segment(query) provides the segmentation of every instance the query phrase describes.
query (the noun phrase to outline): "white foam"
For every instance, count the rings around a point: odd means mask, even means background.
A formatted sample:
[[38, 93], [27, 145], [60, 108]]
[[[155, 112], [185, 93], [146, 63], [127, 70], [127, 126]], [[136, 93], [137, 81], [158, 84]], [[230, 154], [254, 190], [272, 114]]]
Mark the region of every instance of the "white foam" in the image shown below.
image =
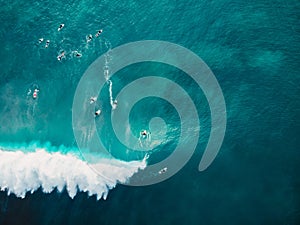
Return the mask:
[[114, 102], [112, 94], [112, 81], [110, 80], [108, 80], [109, 84], [109, 98], [110, 104], [113, 109], [114, 106]]
[[115, 187], [117, 183], [126, 183], [130, 177], [140, 169], [146, 168], [146, 159], [139, 161], [126, 162], [114, 159], [102, 159], [94, 165], [97, 169], [97, 171], [101, 171], [101, 175], [95, 173], [86, 162], [71, 154], [50, 153], [42, 149], [38, 149], [34, 152], [25, 153], [21, 151], [9, 151], [0, 148], [0, 187], [2, 191], [6, 190], [9, 194], [13, 193], [19, 197], [24, 198], [27, 192], [32, 193], [41, 187], [44, 193], [51, 193], [55, 188], [60, 192], [65, 188], [72, 199], [78, 191], [87, 192], [89, 196], [96, 195], [97, 199], [106, 199], [109, 190]]

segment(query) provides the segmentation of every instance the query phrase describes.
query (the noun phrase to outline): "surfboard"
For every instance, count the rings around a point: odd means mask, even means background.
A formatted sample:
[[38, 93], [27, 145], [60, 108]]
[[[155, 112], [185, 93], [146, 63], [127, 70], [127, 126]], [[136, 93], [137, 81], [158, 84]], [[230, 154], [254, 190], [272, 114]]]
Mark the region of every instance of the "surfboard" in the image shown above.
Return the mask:
[[64, 24], [60, 24], [60, 27], [59, 25], [58, 31], [59, 31], [64, 28]]

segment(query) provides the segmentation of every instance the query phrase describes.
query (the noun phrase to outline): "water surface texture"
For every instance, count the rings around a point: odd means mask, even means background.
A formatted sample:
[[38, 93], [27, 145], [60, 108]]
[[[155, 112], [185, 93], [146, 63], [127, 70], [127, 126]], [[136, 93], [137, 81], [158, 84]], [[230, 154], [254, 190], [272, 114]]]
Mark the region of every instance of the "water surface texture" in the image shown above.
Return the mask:
[[[300, 184], [299, 173], [300, 157], [299, 152], [300, 116], [300, 28], [299, 24], [300, 4], [299, 0], [255, 0], [251, 1], [233, 0], [183, 0], [137, 1], [105, 0], [101, 1], [83, 0], [64, 1], [0, 0], [0, 189], [0, 224], [52, 224], [164, 224], [252, 224], [300, 224]], [[101, 159], [105, 177], [97, 177], [91, 172], [77, 147], [72, 128], [72, 107], [75, 90], [80, 79], [91, 63], [111, 49], [126, 43], [141, 40], [160, 40], [175, 43], [188, 48], [204, 60], [214, 73], [223, 91], [227, 110], [227, 127], [224, 142], [215, 160], [207, 170], [199, 173], [198, 166], [209, 137], [211, 120], [209, 106], [203, 93], [196, 84], [181, 71], [170, 66], [151, 62], [132, 65], [118, 72], [113, 78], [113, 97], [128, 83], [144, 76], [161, 76], [172, 80], [183, 87], [195, 102], [201, 125], [200, 138], [194, 155], [182, 170], [171, 178], [158, 184], [144, 187], [134, 187], [122, 185], [137, 171], [169, 156], [178, 143], [177, 138], [180, 132], [179, 117], [174, 107], [162, 99], [148, 98], [138, 102], [133, 108], [129, 118], [133, 133], [137, 134], [142, 127], [146, 127], [151, 117], [162, 117], [167, 123], [166, 140], [154, 150], [146, 163], [145, 153], [131, 152], [115, 141], [115, 136], [109, 123], [111, 109], [108, 83], [100, 93], [98, 103], [104, 112], [96, 123], [99, 127], [99, 135], [105, 145], [116, 159]], [[103, 29], [103, 34], [87, 43], [85, 38], [89, 33], [94, 36], [99, 29]], [[176, 94], [157, 83], [157, 90], [166, 91]], [[39, 89], [37, 100], [31, 97], [35, 88]], [[65, 51], [65, 57], [60, 62], [56, 56]], [[108, 61], [115, 64], [114, 57], [108, 54]], [[61, 23], [66, 25], [59, 33], [57, 29]], [[83, 55], [78, 59], [73, 51], [77, 51]], [[49, 47], [45, 48], [46, 40], [50, 40]], [[45, 38], [40, 44], [39, 38]]]

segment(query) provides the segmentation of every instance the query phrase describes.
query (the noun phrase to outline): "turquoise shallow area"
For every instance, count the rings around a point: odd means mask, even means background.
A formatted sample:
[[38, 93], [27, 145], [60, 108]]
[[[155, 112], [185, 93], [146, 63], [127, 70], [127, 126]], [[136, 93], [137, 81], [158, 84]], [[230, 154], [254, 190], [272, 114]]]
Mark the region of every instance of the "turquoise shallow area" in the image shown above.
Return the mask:
[[[209, 136], [210, 115], [205, 96], [180, 72], [161, 65], [135, 65], [118, 73], [114, 80], [114, 92], [120, 90], [122, 86], [130, 81], [125, 75], [132, 69], [136, 77], [156, 74], [168, 77], [183, 85], [197, 102], [202, 126], [200, 141], [195, 154], [186, 166], [172, 178], [162, 183], [146, 187], [129, 187], [120, 185], [110, 192], [107, 200], [98, 202], [94, 197], [88, 198], [86, 194], [79, 194], [72, 200], [65, 194], [43, 194], [41, 190], [21, 200], [4, 192], [0, 192], [0, 224], [300, 224], [299, 138], [300, 128], [299, 118], [300, 112], [300, 52], [299, 1], [261, 0], [246, 1], [238, 0], [136, 1], [107, 0], [103, 1], [84, 0], [62, 1], [0, 0], [0, 146], [15, 147], [38, 145], [43, 146], [66, 146], [62, 148], [52, 148], [48, 151], [74, 149], [75, 143], [72, 128], [72, 102], [76, 87], [81, 77], [90, 64], [111, 47], [139, 40], [163, 40], [179, 44], [193, 51], [205, 61], [214, 73], [223, 91], [226, 103], [228, 120], [225, 139], [219, 154], [208, 170], [200, 173], [197, 168]], [[135, 115], [140, 110], [148, 110], [148, 101], [137, 104], [131, 120], [136, 129], [146, 121]], [[160, 146], [155, 153], [158, 159], [165, 157], [173, 150], [176, 140], [171, 140], [167, 146]], [[75, 49], [84, 55], [79, 59], [67, 55], [67, 60], [60, 62], [55, 58], [63, 49], [68, 53]], [[85, 36], [90, 33], [95, 34], [100, 27], [104, 30], [102, 37], [86, 45]], [[26, 92], [36, 85], [40, 88], [39, 100], [34, 101]], [[48, 50], [36, 43], [42, 37], [51, 41]], [[163, 113], [174, 127], [177, 121], [176, 115]], [[111, 151], [122, 158], [130, 157], [118, 148]], [[108, 146], [112, 135], [106, 132], [102, 137]], [[56, 29], [61, 22], [66, 26], [60, 33]], [[176, 133], [168, 133], [172, 137], [176, 137]], [[103, 97], [108, 97], [105, 89]], [[22, 150], [31, 152], [32, 148]], [[156, 108], [156, 114], [162, 113]]]

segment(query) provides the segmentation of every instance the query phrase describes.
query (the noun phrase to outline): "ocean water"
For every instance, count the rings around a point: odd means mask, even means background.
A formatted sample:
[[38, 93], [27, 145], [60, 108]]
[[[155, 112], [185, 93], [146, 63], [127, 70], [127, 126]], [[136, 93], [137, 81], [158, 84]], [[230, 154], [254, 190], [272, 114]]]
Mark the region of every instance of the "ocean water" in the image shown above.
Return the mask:
[[[300, 92], [300, 50], [299, 1], [260, 0], [248, 1], [235, 0], [123, 1], [118, 0], [102, 1], [37, 1], [1, 1], [0, 10], [1, 71], [0, 88], [0, 224], [300, 224], [299, 138]], [[109, 50], [126, 43], [141, 40], [161, 40], [178, 44], [191, 50], [204, 60], [216, 77], [222, 89], [226, 103], [227, 125], [225, 139], [215, 160], [207, 170], [199, 173], [198, 165], [207, 144], [211, 128], [210, 108], [204, 94], [194, 82], [180, 70], [163, 64], [150, 62], [131, 65], [112, 77], [114, 98], [122, 87], [136, 79], [146, 76], [162, 76], [174, 81], [187, 91], [193, 100], [198, 111], [201, 130], [196, 150], [190, 161], [175, 175], [163, 182], [145, 187], [134, 187], [124, 185], [134, 173], [169, 156], [178, 143], [180, 117], [172, 106], [162, 99], [151, 98], [140, 101], [133, 108], [129, 119], [132, 131], [137, 135], [141, 127], [146, 127], [153, 116], [163, 118], [167, 123], [166, 140], [159, 136], [162, 142], [152, 152], [147, 160], [144, 152], [130, 151], [117, 142], [109, 121], [111, 111], [109, 91], [109, 85], [105, 85], [99, 96], [103, 114], [97, 122], [100, 137], [115, 159], [102, 158], [98, 161], [105, 176], [96, 176], [89, 168], [77, 145], [72, 128], [72, 116], [73, 98], [80, 79], [89, 66], [102, 54], [108, 54], [110, 63], [116, 63]], [[103, 29], [101, 36], [86, 44], [86, 35], [96, 33], [98, 29]], [[40, 88], [39, 97], [34, 100], [28, 92], [36, 87]], [[175, 95], [172, 91], [157, 83], [157, 90]], [[59, 62], [56, 58], [62, 51], [66, 51], [66, 58]], [[71, 51], [79, 51], [83, 56], [77, 59]], [[60, 32], [56, 31], [61, 22], [66, 26]], [[49, 38], [50, 42], [48, 49], [43, 46]], [[39, 38], [44, 38], [44, 42], [38, 43]], [[192, 140], [188, 138], [184, 141], [188, 144]], [[196, 130], [200, 124], [194, 124]]]

